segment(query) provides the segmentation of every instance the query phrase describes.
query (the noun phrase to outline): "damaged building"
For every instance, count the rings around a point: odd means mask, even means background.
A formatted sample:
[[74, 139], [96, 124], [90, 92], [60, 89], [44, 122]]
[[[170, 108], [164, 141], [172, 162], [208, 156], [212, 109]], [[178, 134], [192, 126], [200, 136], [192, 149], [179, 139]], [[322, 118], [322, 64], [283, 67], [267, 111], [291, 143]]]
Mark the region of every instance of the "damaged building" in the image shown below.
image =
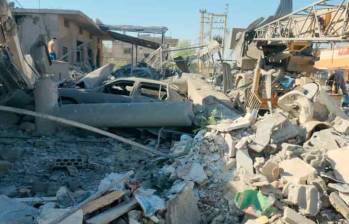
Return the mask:
[[102, 31], [100, 29], [93, 20], [80, 11], [70, 10], [41, 9], [39, 10], [33, 9], [15, 8], [13, 11], [18, 28], [18, 34], [22, 48], [25, 54], [31, 54], [32, 49], [39, 39], [42, 34], [45, 37], [47, 41], [53, 38], [57, 38], [57, 58], [61, 61], [67, 62], [69, 65], [82, 67], [86, 71], [91, 71], [103, 65], [103, 48], [102, 41], [109, 37]]
[[[330, 0], [322, 0], [293, 12], [293, 0], [280, 0], [276, 13], [268, 17], [257, 19], [245, 28], [232, 28], [230, 44], [234, 57], [225, 52], [227, 36], [219, 38], [201, 31], [202, 45], [174, 48], [176, 39], [166, 41], [167, 26], [141, 26], [107, 25], [100, 21], [95, 22], [80, 11], [51, 9], [30, 9], [10, 7], [7, 0], [0, 0], [1, 28], [0, 43], [0, 224], [187, 224], [304, 224], [344, 224], [349, 222], [349, 126], [348, 57], [349, 31], [347, 18], [349, 14], [349, 1], [337, 2]], [[103, 40], [123, 42], [122, 46], [115, 45], [113, 50], [130, 57], [127, 65], [121, 67], [112, 63], [104, 63]], [[225, 23], [213, 17], [228, 19], [228, 15], [200, 10], [201, 26]], [[57, 60], [49, 58], [47, 42], [52, 36], [57, 38]], [[157, 39], [125, 32], [159, 34]], [[334, 41], [339, 46], [332, 48]], [[177, 52], [186, 52], [178, 57]]]

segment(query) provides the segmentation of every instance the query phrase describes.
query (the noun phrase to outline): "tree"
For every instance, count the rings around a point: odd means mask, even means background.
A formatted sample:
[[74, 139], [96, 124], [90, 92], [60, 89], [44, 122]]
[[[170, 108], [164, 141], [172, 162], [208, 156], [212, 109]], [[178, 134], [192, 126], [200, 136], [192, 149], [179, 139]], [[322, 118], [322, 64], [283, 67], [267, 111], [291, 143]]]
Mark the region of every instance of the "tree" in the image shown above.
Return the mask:
[[191, 41], [189, 40], [180, 40], [177, 45], [176, 48], [177, 49], [186, 49], [186, 50], [182, 50], [176, 51], [175, 50], [174, 57], [178, 57], [180, 56], [184, 58], [194, 55], [195, 55], [195, 49], [187, 49], [185, 48], [191, 48], [192, 46]]

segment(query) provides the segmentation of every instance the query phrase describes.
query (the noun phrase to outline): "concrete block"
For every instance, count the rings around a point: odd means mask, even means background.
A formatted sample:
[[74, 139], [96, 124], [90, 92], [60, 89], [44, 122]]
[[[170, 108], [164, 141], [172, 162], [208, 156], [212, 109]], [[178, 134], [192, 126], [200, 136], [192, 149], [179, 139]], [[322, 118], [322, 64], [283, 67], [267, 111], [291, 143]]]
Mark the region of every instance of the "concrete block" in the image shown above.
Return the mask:
[[320, 194], [316, 187], [311, 185], [290, 185], [288, 191], [288, 201], [295, 205], [298, 205], [299, 209], [299, 212], [304, 215], [311, 216], [316, 216], [319, 212], [321, 208]]
[[337, 131], [343, 134], [348, 135], [349, 135], [349, 120], [343, 119], [339, 117], [337, 117], [334, 122], [333, 128]]
[[306, 163], [302, 160], [298, 158], [295, 158], [290, 160], [286, 160], [280, 163], [280, 168], [284, 169], [283, 170], [283, 174], [282, 172], [281, 177], [285, 179], [288, 183], [291, 183], [296, 185], [301, 184], [306, 184], [306, 180], [310, 177], [314, 175], [316, 171], [313, 167]]
[[332, 150], [327, 153], [327, 157], [332, 166], [334, 170], [334, 173], [337, 179], [346, 183], [349, 183], [349, 172], [348, 165], [349, 151], [349, 147], [345, 147], [347, 148], [335, 149], [337, 150]]
[[238, 150], [236, 155], [237, 165], [237, 169], [244, 169], [246, 172], [247, 173], [252, 175], [254, 172], [253, 160], [251, 159], [247, 150]]
[[269, 115], [258, 122], [256, 124], [257, 129], [255, 138], [252, 144], [249, 145], [250, 148], [257, 152], [262, 152], [270, 142], [274, 128], [279, 127], [287, 121], [287, 117], [281, 113], [274, 113], [276, 114]]
[[277, 165], [279, 164], [273, 163], [275, 162], [269, 160], [269, 161], [266, 162], [262, 168], [261, 171], [262, 174], [267, 177], [268, 181], [271, 182], [275, 181], [280, 178], [281, 172], [282, 174], [282, 169]]
[[288, 224], [316, 224], [315, 222], [301, 215], [292, 209], [287, 207], [284, 210], [283, 221]]

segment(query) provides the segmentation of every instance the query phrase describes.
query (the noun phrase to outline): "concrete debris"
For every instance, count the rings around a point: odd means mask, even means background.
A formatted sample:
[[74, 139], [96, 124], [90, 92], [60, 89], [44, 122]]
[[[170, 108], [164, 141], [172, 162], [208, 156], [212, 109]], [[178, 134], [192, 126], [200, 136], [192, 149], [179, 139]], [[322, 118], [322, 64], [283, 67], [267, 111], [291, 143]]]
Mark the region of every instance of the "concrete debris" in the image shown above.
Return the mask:
[[254, 170], [253, 161], [250, 157], [248, 153], [248, 151], [244, 150], [238, 150], [236, 156], [237, 165], [237, 169], [243, 169], [247, 172], [246, 173], [253, 175], [251, 174], [254, 174]]
[[349, 170], [347, 166], [347, 159], [349, 155], [349, 149], [347, 146], [346, 148], [336, 149], [337, 150], [332, 150], [327, 153], [327, 157], [332, 166], [334, 170], [334, 173], [337, 179], [346, 183], [349, 183]]
[[198, 206], [198, 200], [196, 196], [195, 196], [193, 192], [194, 185], [192, 182], [188, 182], [181, 192], [174, 198], [168, 201], [167, 207], [166, 222], [167, 223], [171, 224], [184, 223], [190, 223], [197, 224], [201, 223], [201, 217], [200, 212]]
[[182, 178], [184, 180], [189, 181], [193, 181], [198, 184], [204, 184], [207, 180], [208, 178], [201, 164], [197, 163], [196, 163], [191, 164], [191, 165], [180, 168], [177, 172], [178, 177]]
[[338, 194], [334, 192], [330, 194], [329, 199], [332, 206], [347, 220], [349, 219], [349, 208], [347, 204], [342, 200]]
[[250, 148], [257, 152], [262, 152], [270, 142], [274, 129], [280, 127], [287, 122], [287, 117], [281, 113], [276, 113], [271, 115], [267, 115], [267, 117], [256, 123], [256, 135], [253, 141], [249, 146], [249, 148]]
[[90, 89], [98, 87], [105, 81], [107, 80], [109, 75], [111, 75], [113, 71], [115, 65], [113, 64], [107, 64], [102, 67], [88, 74], [79, 81], [77, 82], [77, 86], [79, 86], [83, 88]]
[[286, 207], [284, 210], [283, 221], [287, 223], [288, 224], [297, 224], [301, 223], [308, 224], [315, 224], [315, 222], [299, 214], [295, 211], [290, 208]]
[[280, 168], [284, 170], [283, 171], [281, 175], [281, 178], [285, 179], [288, 183], [296, 184], [306, 184], [307, 179], [312, 176], [316, 175], [316, 170], [311, 166], [306, 163], [302, 160], [298, 158], [297, 158], [292, 159], [283, 161], [279, 164]]
[[[349, 98], [346, 86], [348, 69], [332, 72], [325, 68], [314, 70], [314, 60], [317, 53], [310, 42], [275, 43], [272, 39], [262, 41], [264, 33], [255, 30], [284, 14], [283, 5], [289, 10], [292, 1], [283, 1], [275, 16], [257, 20], [246, 29], [234, 29], [230, 46], [239, 52], [236, 66], [230, 56], [225, 41], [213, 40], [206, 48], [204, 42], [193, 55], [175, 57], [172, 52], [182, 51], [167, 43], [166, 27], [111, 26], [91, 20], [80, 13], [70, 12], [68, 21], [54, 25], [59, 10], [37, 18], [36, 11], [9, 6], [5, 0], [0, 0], [0, 12], [4, 15], [0, 26], [4, 38], [0, 38], [0, 175], [0, 223], [57, 224], [71, 223], [104, 224], [200, 223], [209, 224], [238, 223], [263, 224], [272, 223], [305, 224], [324, 223], [345, 223], [349, 218], [349, 171], [347, 163], [349, 156]], [[119, 47], [115, 45], [114, 39], [131, 44], [132, 56], [132, 62], [113, 72], [115, 65], [102, 60], [114, 54]], [[163, 34], [163, 43], [140, 35], [138, 38], [114, 32], [116, 28], [124, 33], [141, 30], [151, 34]], [[331, 28], [326, 18], [318, 17], [319, 31], [308, 29], [313, 40], [326, 33], [322, 26]], [[50, 61], [47, 56], [45, 34], [42, 30], [58, 37], [50, 39], [49, 50]], [[348, 7], [337, 7], [342, 11], [337, 15], [328, 15], [333, 21], [347, 14]], [[113, 42], [113, 50], [101, 44], [106, 40]], [[138, 51], [150, 56], [140, 62]], [[332, 69], [337, 58], [332, 55]], [[151, 52], [144, 49], [150, 47], [158, 50]], [[68, 32], [56, 31], [59, 26]]]
[[154, 216], [155, 212], [156, 212], [160, 210], [164, 210], [166, 209], [165, 202], [164, 200], [154, 194], [155, 192], [155, 190], [147, 189], [138, 189], [136, 193], [135, 191], [135, 197], [139, 204], [142, 208], [145, 216], [150, 218], [150, 217]]
[[297, 205], [301, 214], [314, 217], [320, 212], [321, 206], [320, 194], [316, 187], [312, 185], [294, 185], [290, 184], [287, 188], [288, 197], [288, 201], [294, 205]]

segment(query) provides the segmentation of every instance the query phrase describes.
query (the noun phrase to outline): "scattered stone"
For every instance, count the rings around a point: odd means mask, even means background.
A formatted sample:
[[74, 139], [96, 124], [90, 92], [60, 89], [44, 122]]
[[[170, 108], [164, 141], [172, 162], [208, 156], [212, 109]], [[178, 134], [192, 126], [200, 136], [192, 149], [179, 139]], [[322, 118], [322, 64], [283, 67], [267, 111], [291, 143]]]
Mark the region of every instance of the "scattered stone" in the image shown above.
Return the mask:
[[252, 149], [257, 152], [262, 152], [270, 142], [274, 128], [279, 127], [287, 121], [287, 117], [281, 113], [278, 112], [271, 115], [268, 115], [261, 120], [256, 123], [257, 130], [256, 131], [256, 135], [254, 141], [248, 146]]
[[200, 211], [199, 211], [197, 203], [198, 203], [198, 199], [194, 196], [193, 190], [194, 184], [191, 182], [184, 187], [183, 191], [179, 194], [173, 199], [169, 200], [167, 205], [166, 222], [166, 223], [171, 224], [187, 223], [198, 224], [201, 222], [201, 218]]
[[301, 215], [292, 209], [287, 207], [284, 210], [284, 212], [283, 221], [287, 223], [288, 224], [316, 224], [315, 222]]
[[74, 197], [72, 193], [67, 187], [61, 187], [57, 192], [56, 196], [57, 200], [57, 203], [60, 208], [65, 208], [73, 206], [75, 202]]
[[286, 160], [280, 163], [280, 168], [284, 169], [283, 170], [282, 176], [288, 183], [292, 183], [296, 185], [301, 184], [306, 184], [307, 179], [311, 176], [315, 176], [316, 170], [302, 160], [298, 158], [295, 158], [290, 160]]
[[268, 181], [272, 182], [277, 180], [279, 179], [281, 174], [283, 171], [277, 164], [270, 160], [265, 163], [266, 164], [262, 167], [261, 172], [262, 174], [267, 177]]
[[206, 182], [208, 178], [202, 166], [198, 163], [192, 163], [194, 164], [190, 164], [179, 169], [179, 171], [177, 171], [177, 175], [184, 180], [189, 181], [193, 181], [198, 184], [200, 185], [205, 183]]
[[237, 163], [237, 169], [243, 169], [247, 172], [246, 173], [253, 175], [251, 174], [254, 174], [254, 170], [253, 161], [250, 157], [247, 150], [238, 150], [237, 153], [236, 157]]

